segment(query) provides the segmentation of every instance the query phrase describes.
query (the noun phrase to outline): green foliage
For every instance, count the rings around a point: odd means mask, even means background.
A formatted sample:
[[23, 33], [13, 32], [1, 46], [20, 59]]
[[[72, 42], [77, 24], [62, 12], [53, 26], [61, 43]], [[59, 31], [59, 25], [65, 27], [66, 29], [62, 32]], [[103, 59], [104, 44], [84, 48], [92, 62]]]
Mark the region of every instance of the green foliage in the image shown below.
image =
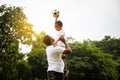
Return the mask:
[[35, 79], [45, 80], [47, 75], [46, 72], [47, 74], [46, 69], [47, 71], [47, 61], [46, 56], [45, 52], [46, 54], [45, 50], [45, 46], [42, 41], [43, 37], [45, 34], [44, 32], [39, 33], [41, 34], [36, 34], [35, 38], [36, 36], [36, 40], [32, 42], [34, 43], [31, 45], [33, 45], [32, 50], [30, 53], [29, 55], [28, 53], [28, 61], [29, 65], [33, 68], [31, 70], [32, 72], [31, 77], [32, 75], [32, 80]]
[[100, 41], [94, 41], [93, 44], [95, 44], [98, 48], [102, 49], [100, 50], [106, 53], [112, 54], [113, 55], [113, 59], [119, 64], [117, 67], [117, 71], [118, 71], [120, 75], [120, 39], [119, 37], [118, 39], [114, 37], [112, 39], [111, 36], [105, 36], [104, 39], [103, 39]]
[[[33, 46], [32, 50], [36, 49], [43, 49], [41, 48], [45, 49], [45, 46], [43, 42], [43, 37], [45, 36], [45, 32], [41, 31], [43, 32], [38, 33], [40, 34], [35, 34], [34, 36], [35, 40], [32, 41], [32, 46]], [[38, 47], [39, 47], [40, 48], [38, 48]]]
[[[14, 40], [19, 40], [24, 43], [24, 42], [28, 41], [27, 42], [31, 40], [32, 40], [32, 35], [33, 33], [32, 26], [31, 24], [26, 22], [27, 18], [23, 12], [22, 8], [18, 7], [13, 7], [15, 6], [11, 7], [7, 7], [6, 5], [2, 5], [0, 8], [1, 13], [2, 15], [0, 17], [0, 22], [1, 20], [0, 27], [0, 33], [2, 34], [1, 37], [3, 37], [2, 35], [6, 36], [7, 37], [9, 36], [8, 40], [10, 38], [12, 38], [14, 42]], [[1, 10], [2, 8], [2, 12]]]
[[105, 38], [103, 40], [99, 41], [94, 41], [95, 45], [101, 49], [103, 51], [111, 54], [117, 56], [115, 57], [120, 56], [120, 37], [119, 39], [115, 38], [111, 38], [110, 36], [105, 36]]
[[[45, 32], [41, 32], [40, 34], [35, 34], [32, 29], [32, 25], [29, 23], [27, 23], [27, 18], [25, 14], [23, 13], [23, 9], [20, 7], [2, 5], [1, 7], [0, 5], [0, 80], [46, 80], [47, 78], [47, 61], [45, 51], [46, 46], [43, 44], [42, 40], [45, 35]], [[82, 43], [73, 41], [76, 40], [70, 36], [66, 39], [72, 48], [74, 54], [68, 55], [67, 59], [68, 69], [70, 70], [70, 74], [69, 75], [65, 80], [119, 80], [120, 76], [119, 77], [120, 69], [120, 39], [112, 38], [109, 36], [105, 36], [105, 38], [104, 39], [100, 41], [96, 41], [86, 40]], [[32, 43], [32, 48], [31, 52], [27, 55], [28, 57], [27, 61], [23, 60], [24, 55], [19, 53], [19, 42], [23, 43], [28, 44]], [[34, 33], [34, 40], [32, 40], [32, 38]]]
[[9, 7], [5, 5], [1, 5], [3, 6], [0, 6], [0, 80], [14, 80], [16, 77], [16, 67], [18, 60], [19, 60], [23, 58], [23, 55], [18, 53], [20, 52], [18, 51], [19, 47], [19, 42], [26, 43], [27, 43], [31, 42], [32, 38], [33, 31], [32, 30], [32, 25], [26, 22], [27, 19], [24, 13], [23, 12], [22, 8], [13, 6], [9, 6]]
[[[30, 80], [31, 79], [30, 75], [31, 77], [31, 66], [24, 60], [22, 60], [18, 62], [16, 67], [17, 69], [17, 80], [22, 80], [20, 79], [25, 80]], [[29, 77], [28, 78], [28, 76], [29, 76]]]
[[77, 42], [76, 42], [72, 44], [73, 54], [68, 56], [68, 66], [70, 71], [71, 71], [69, 76], [68, 79], [69, 80], [110, 80], [108, 79], [114, 80], [118, 80], [119, 76], [119, 74], [117, 70], [116, 71], [116, 67], [118, 66], [118, 63], [113, 60], [112, 59], [112, 55], [109, 55], [111, 54], [101, 52], [99, 48], [98, 49], [95, 45], [91, 45], [90, 42], [85, 42], [82, 44], [81, 44]]
[[40, 51], [39, 53], [33, 53], [29, 55], [28, 62], [31, 67], [32, 67], [31, 72], [32, 70], [32, 74], [31, 75], [33, 79], [37, 77], [39, 79], [45, 79], [46, 77], [47, 63], [45, 54], [41, 53], [42, 52], [44, 51]]

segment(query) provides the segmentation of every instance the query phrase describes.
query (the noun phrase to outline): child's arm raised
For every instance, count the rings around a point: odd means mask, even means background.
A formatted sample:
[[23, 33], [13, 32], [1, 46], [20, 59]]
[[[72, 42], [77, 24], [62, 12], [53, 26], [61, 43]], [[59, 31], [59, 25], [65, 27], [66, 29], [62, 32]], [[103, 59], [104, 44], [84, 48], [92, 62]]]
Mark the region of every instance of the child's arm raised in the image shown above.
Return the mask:
[[59, 16], [55, 17], [55, 22], [54, 25], [57, 21]]

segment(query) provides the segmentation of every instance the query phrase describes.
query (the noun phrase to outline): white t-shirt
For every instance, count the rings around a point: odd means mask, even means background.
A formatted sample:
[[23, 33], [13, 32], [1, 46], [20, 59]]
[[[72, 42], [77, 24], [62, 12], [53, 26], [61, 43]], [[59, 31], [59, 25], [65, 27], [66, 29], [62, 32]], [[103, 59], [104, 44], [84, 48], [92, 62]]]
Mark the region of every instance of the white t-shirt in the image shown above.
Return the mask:
[[[59, 39], [62, 35], [65, 37], [65, 32], [62, 30], [56, 32], [56, 36], [55, 41]], [[65, 47], [65, 44], [61, 41], [57, 42], [57, 44], [58, 46]]]
[[61, 57], [63, 52], [63, 51], [66, 49], [59, 46], [53, 47], [53, 45], [49, 46], [46, 48], [47, 59], [48, 63], [48, 71], [54, 71], [63, 73], [64, 67], [64, 63]]

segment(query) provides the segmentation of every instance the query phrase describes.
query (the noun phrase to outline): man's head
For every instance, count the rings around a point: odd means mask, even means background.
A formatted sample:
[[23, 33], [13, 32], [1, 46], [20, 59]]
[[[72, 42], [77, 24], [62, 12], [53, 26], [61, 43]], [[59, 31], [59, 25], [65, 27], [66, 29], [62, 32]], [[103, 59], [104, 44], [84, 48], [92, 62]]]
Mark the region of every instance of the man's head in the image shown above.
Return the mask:
[[56, 22], [55, 25], [55, 29], [58, 31], [62, 30], [62, 28], [63, 24], [60, 20]]
[[51, 36], [47, 35], [45, 35], [43, 39], [43, 43], [47, 46], [53, 45], [54, 41], [54, 40]]

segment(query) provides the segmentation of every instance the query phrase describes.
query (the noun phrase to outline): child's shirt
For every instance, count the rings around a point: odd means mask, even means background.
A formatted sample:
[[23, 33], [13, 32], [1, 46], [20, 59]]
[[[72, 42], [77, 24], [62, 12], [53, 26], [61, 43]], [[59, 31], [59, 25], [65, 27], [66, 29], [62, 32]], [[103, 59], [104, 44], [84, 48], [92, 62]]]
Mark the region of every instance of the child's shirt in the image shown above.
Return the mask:
[[[65, 36], [65, 32], [62, 30], [58, 31], [57, 30], [56, 37], [55, 41], [59, 39], [62, 35]], [[65, 47], [65, 45], [62, 41], [58, 41], [57, 44], [57, 46]]]

